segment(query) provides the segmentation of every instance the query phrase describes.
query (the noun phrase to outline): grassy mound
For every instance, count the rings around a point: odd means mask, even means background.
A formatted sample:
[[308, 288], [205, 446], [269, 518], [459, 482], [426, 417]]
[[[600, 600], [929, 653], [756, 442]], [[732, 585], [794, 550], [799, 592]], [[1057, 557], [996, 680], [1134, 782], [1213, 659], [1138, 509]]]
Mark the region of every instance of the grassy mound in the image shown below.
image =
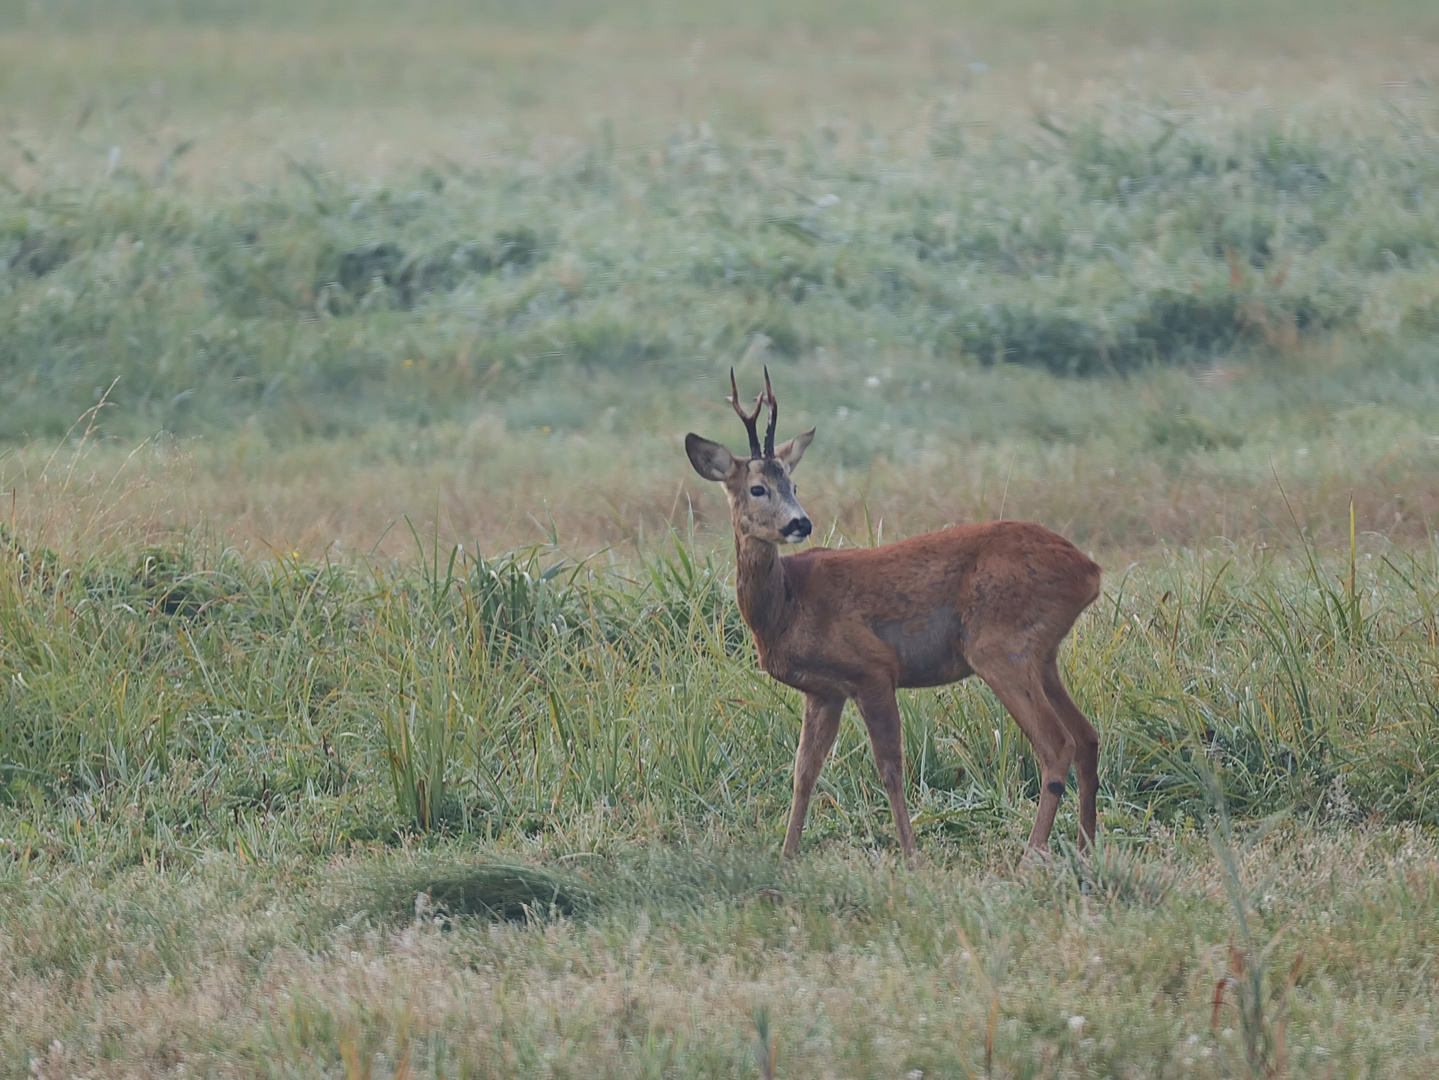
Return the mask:
[[571, 916], [595, 908], [595, 892], [575, 875], [516, 862], [471, 862], [424, 869], [419, 868], [375, 878], [373, 885], [373, 911], [392, 917], [437, 918], [477, 917], [505, 921], [525, 921], [557, 915]]

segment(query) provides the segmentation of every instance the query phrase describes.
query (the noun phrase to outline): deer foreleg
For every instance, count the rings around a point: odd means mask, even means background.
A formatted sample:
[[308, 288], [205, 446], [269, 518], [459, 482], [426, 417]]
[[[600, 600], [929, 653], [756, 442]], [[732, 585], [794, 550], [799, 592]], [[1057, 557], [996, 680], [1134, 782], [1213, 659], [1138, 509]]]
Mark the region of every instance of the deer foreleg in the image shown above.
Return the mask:
[[878, 770], [889, 800], [901, 849], [908, 861], [916, 857], [916, 847], [907, 808], [904, 786], [903, 748], [900, 716], [893, 688], [884, 687], [859, 696], [856, 700], [869, 733]]
[[797, 856], [813, 788], [836, 739], [845, 701], [844, 697], [822, 697], [806, 693], [800, 738], [795, 761], [793, 799], [782, 855], [787, 858]]

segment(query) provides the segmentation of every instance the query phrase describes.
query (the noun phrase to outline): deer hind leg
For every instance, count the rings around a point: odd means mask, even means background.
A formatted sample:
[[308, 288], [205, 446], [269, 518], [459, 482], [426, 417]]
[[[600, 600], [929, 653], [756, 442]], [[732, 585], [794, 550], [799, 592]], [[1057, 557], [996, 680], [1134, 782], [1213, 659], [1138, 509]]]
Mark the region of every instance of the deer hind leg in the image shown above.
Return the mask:
[[1094, 726], [1072, 700], [1061, 680], [1056, 657], [1051, 655], [1042, 670], [1044, 690], [1051, 705], [1067, 729], [1075, 744], [1074, 763], [1077, 776], [1080, 807], [1079, 845], [1081, 850], [1085, 849], [1095, 840], [1097, 820], [1096, 804], [1098, 781], [1099, 735]]
[[916, 856], [916, 847], [907, 808], [904, 786], [903, 748], [900, 716], [893, 688], [885, 687], [859, 695], [856, 700], [868, 731], [881, 780], [886, 790], [902, 852], [909, 861]]
[[845, 700], [844, 696], [828, 697], [805, 694], [801, 734], [795, 760], [793, 799], [782, 855], [787, 858], [797, 856], [813, 788], [836, 739]]
[[1040, 668], [1030, 660], [1016, 660], [1008, 654], [1001, 657], [975, 658], [974, 669], [991, 688], [1014, 719], [1031, 746], [1040, 767], [1041, 787], [1038, 813], [1027, 845], [1031, 851], [1043, 851], [1047, 846], [1070, 766], [1075, 756], [1075, 740], [1049, 700]]

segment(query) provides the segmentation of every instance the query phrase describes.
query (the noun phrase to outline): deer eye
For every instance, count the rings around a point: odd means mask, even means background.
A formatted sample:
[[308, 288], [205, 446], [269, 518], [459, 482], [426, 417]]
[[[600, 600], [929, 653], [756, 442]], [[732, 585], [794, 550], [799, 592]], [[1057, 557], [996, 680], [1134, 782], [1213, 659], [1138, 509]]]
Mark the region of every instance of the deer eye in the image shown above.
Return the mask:
[[763, 497], [767, 495], [767, 488], [758, 485], [751, 487], [750, 494], [755, 497]]

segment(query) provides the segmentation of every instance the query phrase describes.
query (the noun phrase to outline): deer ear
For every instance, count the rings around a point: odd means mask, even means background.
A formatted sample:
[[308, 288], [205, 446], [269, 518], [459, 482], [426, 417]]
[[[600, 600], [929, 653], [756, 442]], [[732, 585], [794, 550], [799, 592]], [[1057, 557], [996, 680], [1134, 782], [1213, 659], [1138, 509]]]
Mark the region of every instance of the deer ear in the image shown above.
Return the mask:
[[686, 436], [685, 445], [688, 457], [698, 474], [709, 481], [722, 481], [729, 477], [735, 468], [736, 460], [729, 450], [722, 445], [691, 433]]
[[810, 430], [794, 437], [776, 448], [774, 456], [783, 463], [788, 471], [792, 471], [799, 463], [806, 449], [814, 438], [816, 429], [812, 428]]

